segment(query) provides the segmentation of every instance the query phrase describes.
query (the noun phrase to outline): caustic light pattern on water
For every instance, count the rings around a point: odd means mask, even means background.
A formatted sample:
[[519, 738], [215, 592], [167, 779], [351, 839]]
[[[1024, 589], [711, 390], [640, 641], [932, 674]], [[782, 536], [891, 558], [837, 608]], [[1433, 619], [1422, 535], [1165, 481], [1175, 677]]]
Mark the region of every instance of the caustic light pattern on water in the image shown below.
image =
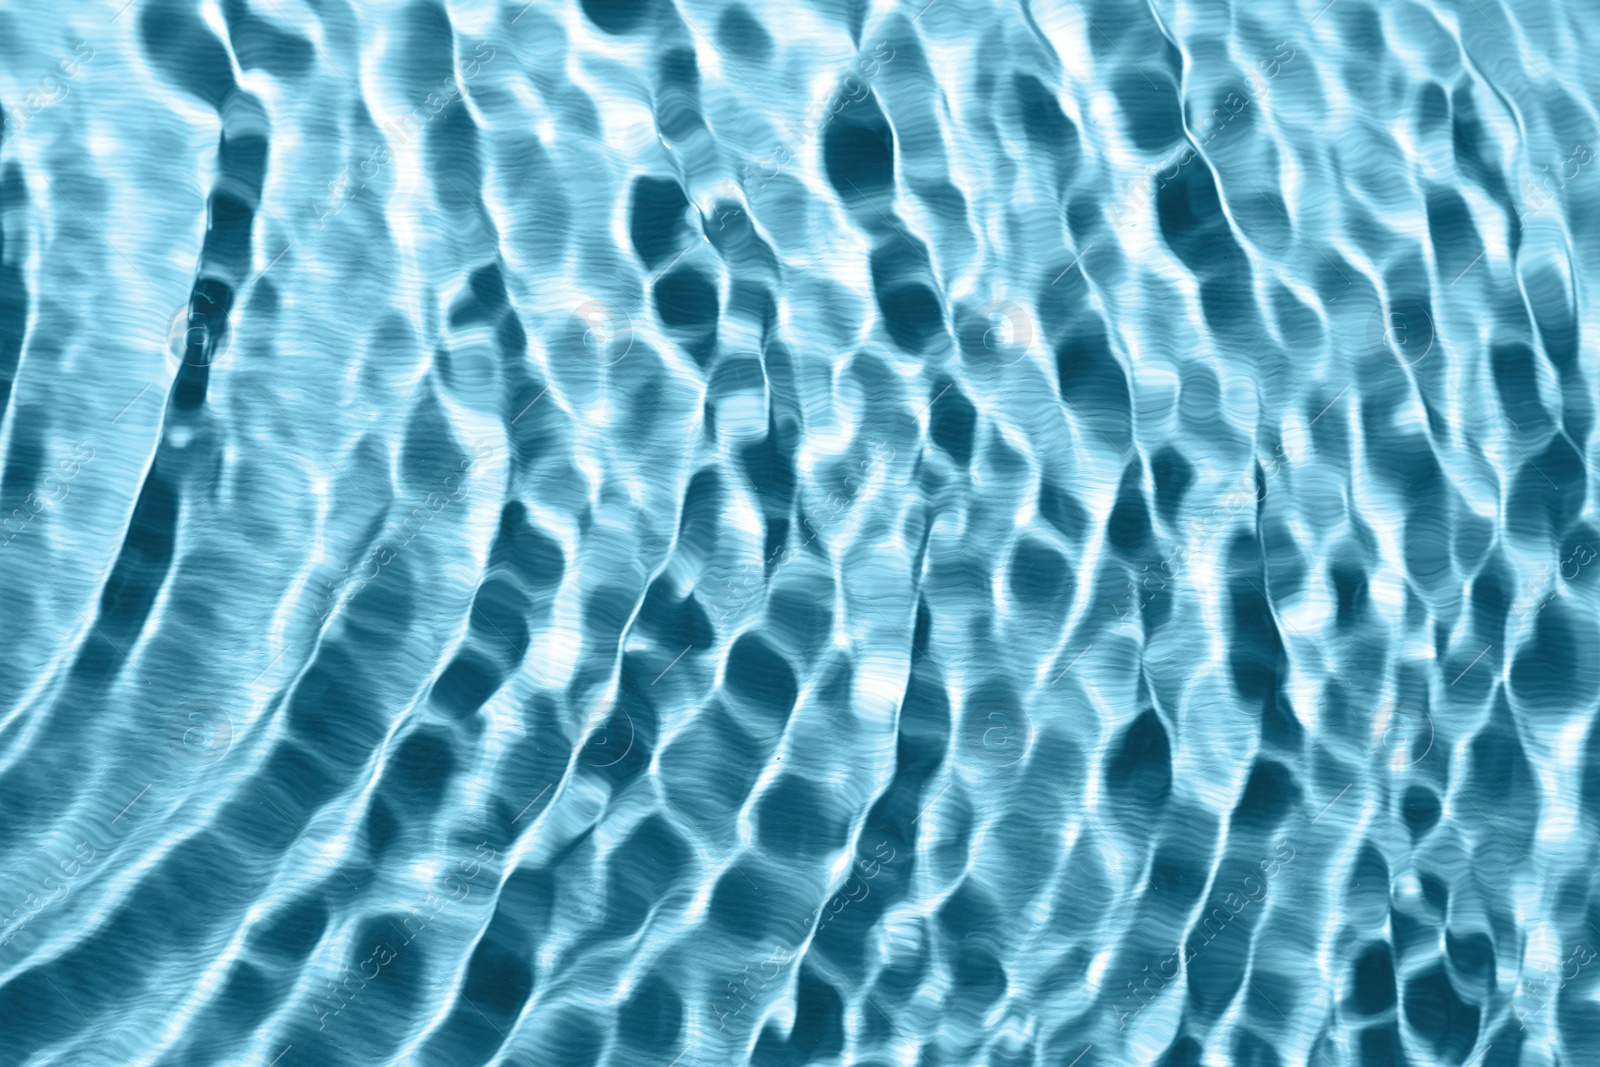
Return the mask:
[[1126, 1067], [1592, 1066], [1600, 1063], [1600, 626], [1600, 520], [1588, 495], [1596, 449], [1596, 311], [1586, 281], [1600, 273], [1600, 23], [1579, 0], [1270, 0], [1266, 4], [1108, 0], [113, 0], [0, 9], [0, 1067], [458, 1067]]

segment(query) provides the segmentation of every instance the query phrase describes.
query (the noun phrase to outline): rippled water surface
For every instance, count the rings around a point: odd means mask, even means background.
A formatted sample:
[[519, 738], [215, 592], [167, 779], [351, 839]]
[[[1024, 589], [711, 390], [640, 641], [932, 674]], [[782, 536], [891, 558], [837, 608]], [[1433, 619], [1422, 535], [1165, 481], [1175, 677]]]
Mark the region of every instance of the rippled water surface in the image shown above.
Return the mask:
[[116, 0], [0, 9], [0, 1065], [1026, 1066], [1600, 1065], [1600, 670], [1593, 276], [1600, 276], [1600, 21], [1578, 0], [1384, 2], [688, 0]]

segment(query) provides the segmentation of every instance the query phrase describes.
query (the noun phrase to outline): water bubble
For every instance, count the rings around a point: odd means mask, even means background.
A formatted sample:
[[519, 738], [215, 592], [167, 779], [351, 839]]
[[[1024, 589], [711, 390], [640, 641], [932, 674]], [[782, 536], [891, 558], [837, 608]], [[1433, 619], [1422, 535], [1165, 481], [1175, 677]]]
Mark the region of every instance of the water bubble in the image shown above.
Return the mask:
[[215, 763], [225, 755], [231, 746], [234, 734], [233, 724], [229, 715], [218, 706], [207, 704], [184, 705], [169, 723], [168, 742], [181, 759], [195, 766], [207, 766]]
[[567, 336], [570, 350], [599, 366], [613, 365], [625, 357], [631, 349], [634, 338], [631, 319], [626, 313], [614, 312], [598, 301], [590, 300], [575, 308], [567, 323]]

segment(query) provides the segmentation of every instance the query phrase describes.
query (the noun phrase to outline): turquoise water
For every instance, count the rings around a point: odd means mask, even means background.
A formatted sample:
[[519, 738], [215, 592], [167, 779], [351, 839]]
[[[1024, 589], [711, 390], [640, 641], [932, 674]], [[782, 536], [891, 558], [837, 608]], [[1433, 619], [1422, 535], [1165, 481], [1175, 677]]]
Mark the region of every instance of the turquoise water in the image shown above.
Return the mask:
[[0, 1064], [653, 1066], [1600, 1065], [1600, 770], [1593, 336], [1585, 279], [1600, 270], [1599, 24], [1580, 2], [1094, 3], [588, 0], [508, 3], [118, 0], [0, 10]]

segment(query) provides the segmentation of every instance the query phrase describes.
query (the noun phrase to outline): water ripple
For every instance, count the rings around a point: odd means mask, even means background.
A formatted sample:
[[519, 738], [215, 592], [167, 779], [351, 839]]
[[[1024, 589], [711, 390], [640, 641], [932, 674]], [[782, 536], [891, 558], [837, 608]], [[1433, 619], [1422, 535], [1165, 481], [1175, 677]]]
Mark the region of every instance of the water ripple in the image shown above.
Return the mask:
[[493, 5], [116, 1], [0, 14], [0, 698], [0, 1065], [521, 1065], [1548, 1065], [1600, 1063], [1600, 909], [1590, 888], [1600, 806], [1598, 523], [1586, 498], [1597, 398], [1584, 367], [1584, 256], [1599, 257], [1595, 27], [1579, 3], [992, 4], [625, 0]]

